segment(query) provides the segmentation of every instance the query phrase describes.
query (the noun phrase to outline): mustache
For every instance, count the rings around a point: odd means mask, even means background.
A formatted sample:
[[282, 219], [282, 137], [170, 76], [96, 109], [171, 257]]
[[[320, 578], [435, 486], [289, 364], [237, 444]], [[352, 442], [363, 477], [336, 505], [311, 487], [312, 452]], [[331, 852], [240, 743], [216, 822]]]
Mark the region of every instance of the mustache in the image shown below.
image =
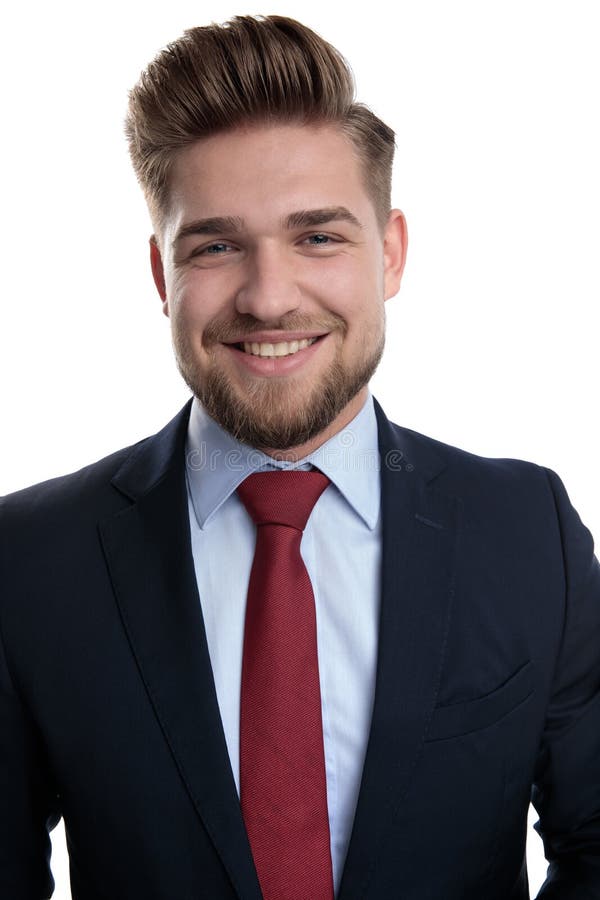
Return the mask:
[[241, 333], [249, 335], [256, 332], [265, 330], [288, 331], [320, 331], [325, 332], [338, 331], [345, 335], [347, 328], [345, 320], [334, 314], [329, 314], [325, 316], [313, 317], [296, 313], [289, 313], [277, 320], [260, 320], [249, 314], [241, 314], [233, 319], [223, 320], [215, 320], [206, 326], [203, 337], [203, 343], [206, 347], [216, 343], [228, 343], [232, 341]]

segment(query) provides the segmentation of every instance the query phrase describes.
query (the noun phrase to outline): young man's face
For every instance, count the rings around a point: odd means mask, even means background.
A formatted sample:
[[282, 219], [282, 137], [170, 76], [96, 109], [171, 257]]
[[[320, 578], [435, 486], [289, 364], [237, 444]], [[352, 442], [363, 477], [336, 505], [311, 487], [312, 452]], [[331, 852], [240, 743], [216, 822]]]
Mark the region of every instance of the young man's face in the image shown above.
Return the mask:
[[299, 449], [302, 456], [334, 434], [356, 415], [365, 400], [367, 384], [380, 359], [384, 342], [384, 301], [399, 289], [406, 247], [405, 223], [401, 213], [393, 210], [383, 235], [361, 176], [361, 167], [351, 142], [333, 126], [305, 126], [289, 124], [238, 129], [197, 142], [180, 153], [173, 168], [170, 209], [158, 248], [152, 244], [153, 273], [170, 321], [178, 365], [185, 380], [213, 418], [243, 441], [266, 450]]

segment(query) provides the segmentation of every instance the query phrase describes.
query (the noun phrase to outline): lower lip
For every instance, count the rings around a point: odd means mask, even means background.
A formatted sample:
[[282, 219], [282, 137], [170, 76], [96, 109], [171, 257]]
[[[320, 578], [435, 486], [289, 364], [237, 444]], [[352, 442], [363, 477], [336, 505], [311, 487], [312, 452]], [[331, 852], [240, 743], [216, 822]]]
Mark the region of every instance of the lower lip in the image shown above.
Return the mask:
[[237, 363], [253, 374], [269, 377], [291, 374], [308, 363], [319, 352], [319, 348], [327, 341], [329, 335], [325, 335], [307, 347], [292, 354], [279, 357], [262, 357], [245, 352], [232, 345], [224, 345], [233, 356]]

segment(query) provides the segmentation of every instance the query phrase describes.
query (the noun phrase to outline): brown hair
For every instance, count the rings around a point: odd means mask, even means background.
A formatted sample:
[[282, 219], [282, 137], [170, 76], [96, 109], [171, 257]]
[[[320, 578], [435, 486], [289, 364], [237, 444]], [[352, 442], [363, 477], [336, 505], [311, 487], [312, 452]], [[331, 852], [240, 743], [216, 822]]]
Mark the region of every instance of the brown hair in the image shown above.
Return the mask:
[[374, 205], [382, 229], [390, 210], [391, 175], [394, 149], [394, 132], [365, 105], [354, 102], [354, 81], [350, 68], [341, 54], [312, 30], [290, 18], [274, 15], [264, 17], [238, 16], [223, 24], [191, 28], [157, 55], [131, 90], [125, 128], [133, 167], [144, 192], [155, 227], [160, 223], [168, 205], [170, 167], [178, 150], [202, 138], [253, 122], [335, 123], [351, 138], [362, 164], [365, 183]]

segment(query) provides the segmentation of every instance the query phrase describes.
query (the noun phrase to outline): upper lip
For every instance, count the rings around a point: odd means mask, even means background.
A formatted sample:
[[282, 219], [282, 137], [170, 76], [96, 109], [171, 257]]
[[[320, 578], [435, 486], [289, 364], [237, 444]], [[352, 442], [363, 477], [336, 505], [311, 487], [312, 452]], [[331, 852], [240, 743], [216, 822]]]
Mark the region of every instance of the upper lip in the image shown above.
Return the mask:
[[263, 332], [255, 332], [250, 334], [238, 336], [233, 340], [227, 342], [228, 344], [247, 343], [276, 343], [296, 341], [320, 337], [329, 332], [303, 332], [297, 331], [283, 332], [265, 331]]

